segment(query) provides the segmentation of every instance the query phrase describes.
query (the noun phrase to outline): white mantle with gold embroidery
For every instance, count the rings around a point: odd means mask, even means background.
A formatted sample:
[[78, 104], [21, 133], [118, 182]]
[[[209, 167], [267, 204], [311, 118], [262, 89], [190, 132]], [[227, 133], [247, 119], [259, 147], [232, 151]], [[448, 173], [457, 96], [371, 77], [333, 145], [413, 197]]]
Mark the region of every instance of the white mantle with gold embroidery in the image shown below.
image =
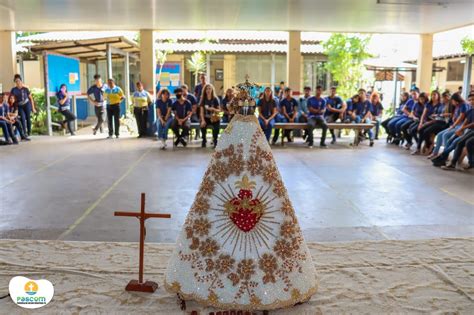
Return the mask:
[[317, 291], [317, 281], [314, 266], [300, 229], [285, 187], [277, 168], [270, 148], [255, 117], [236, 115], [222, 135], [178, 239], [176, 248], [170, 260], [165, 281], [168, 290], [179, 294], [185, 299], [193, 299], [202, 304], [216, 307], [252, 310], [266, 310], [291, 306], [309, 299]]

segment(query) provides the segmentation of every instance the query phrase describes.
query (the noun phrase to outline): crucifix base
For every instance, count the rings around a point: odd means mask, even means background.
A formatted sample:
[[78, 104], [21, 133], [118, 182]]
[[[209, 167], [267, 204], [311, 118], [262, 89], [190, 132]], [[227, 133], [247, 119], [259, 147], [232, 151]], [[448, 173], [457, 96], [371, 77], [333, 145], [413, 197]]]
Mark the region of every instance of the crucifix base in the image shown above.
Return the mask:
[[158, 288], [158, 284], [156, 282], [148, 281], [141, 283], [137, 280], [131, 280], [126, 287], [126, 291], [130, 291], [143, 292], [152, 293]]

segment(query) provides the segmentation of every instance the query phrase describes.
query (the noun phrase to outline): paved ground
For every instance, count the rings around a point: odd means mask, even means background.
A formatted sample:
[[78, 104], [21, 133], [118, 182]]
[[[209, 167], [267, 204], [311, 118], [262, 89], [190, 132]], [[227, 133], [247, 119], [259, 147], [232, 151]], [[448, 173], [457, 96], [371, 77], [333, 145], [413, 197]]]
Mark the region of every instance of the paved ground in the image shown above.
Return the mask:
[[[92, 241], [134, 241], [138, 239], [138, 223], [136, 219], [113, 217], [113, 211], [138, 209], [140, 192], [147, 192], [147, 211], [172, 213], [171, 220], [152, 219], [147, 222], [147, 240], [153, 242], [171, 242], [175, 240], [196, 192], [210, 157], [211, 149], [201, 149], [197, 141], [191, 148], [160, 151], [157, 142], [146, 139], [122, 138], [118, 140], [104, 140], [105, 136], [90, 136], [83, 130], [81, 135], [74, 137], [34, 137], [32, 142], [16, 146], [0, 147], [1, 172], [0, 193], [0, 238], [53, 239]], [[300, 224], [308, 241], [346, 241], [351, 240], [410, 239], [474, 236], [474, 175], [435, 169], [424, 157], [412, 157], [404, 150], [394, 148], [380, 141], [372, 148], [362, 144], [357, 150], [348, 146], [349, 138], [342, 138], [341, 143], [324, 150], [318, 148], [308, 149], [301, 143], [291, 144], [284, 148], [274, 147], [274, 154], [298, 216]]]

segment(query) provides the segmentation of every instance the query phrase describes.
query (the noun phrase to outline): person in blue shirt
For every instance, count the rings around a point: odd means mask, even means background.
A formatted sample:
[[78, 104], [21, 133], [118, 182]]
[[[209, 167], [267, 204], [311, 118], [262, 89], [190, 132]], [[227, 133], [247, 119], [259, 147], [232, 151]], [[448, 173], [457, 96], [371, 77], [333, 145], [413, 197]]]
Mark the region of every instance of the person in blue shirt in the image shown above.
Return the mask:
[[326, 136], [328, 127], [324, 118], [324, 113], [326, 109], [326, 100], [322, 96], [322, 86], [318, 85], [315, 91], [315, 96], [310, 97], [307, 101], [308, 111], [309, 111], [308, 120], [308, 147], [312, 148], [314, 139], [313, 132], [316, 127], [320, 127], [322, 130], [322, 134], [320, 144], [321, 147], [328, 147], [325, 143]]
[[[284, 89], [284, 97], [280, 100], [279, 107], [280, 114], [276, 116], [278, 117], [276, 122], [285, 123], [292, 123], [296, 122], [297, 113], [298, 105], [297, 101], [292, 96], [292, 88], [288, 87]], [[285, 129], [282, 137], [286, 137], [288, 140], [288, 142], [292, 142], [291, 137], [291, 129]], [[278, 140], [278, 138], [280, 133], [280, 129], [275, 129], [274, 136], [271, 144], [275, 144]]]
[[3, 135], [7, 144], [19, 144], [18, 140], [13, 130], [13, 121], [10, 119], [9, 114], [9, 106], [4, 101], [4, 95], [2, 92], [0, 95], [0, 127], [3, 131]]
[[160, 140], [162, 145], [161, 149], [165, 150], [167, 146], [166, 141], [168, 138], [168, 131], [171, 125], [173, 120], [172, 113], [172, 109], [173, 103], [170, 96], [168, 89], [162, 88], [159, 92], [157, 96], [156, 103], [157, 128], [158, 132], [158, 140]]
[[227, 89], [225, 94], [221, 102], [223, 113], [222, 122], [225, 123], [229, 123], [234, 115], [230, 106], [228, 106], [232, 101], [234, 97], [234, 93], [233, 89], [229, 88], [230, 89]]
[[191, 117], [191, 122], [199, 122], [198, 107], [198, 101], [194, 95], [189, 93], [188, 85], [184, 84], [181, 86], [182, 92], [183, 90], [183, 95], [191, 104], [193, 113]]
[[275, 118], [277, 114], [277, 105], [271, 88], [267, 86], [264, 90], [263, 95], [258, 101], [257, 104], [258, 114], [259, 112], [258, 120], [267, 140], [270, 141], [271, 134], [274, 127], [275, 122]]
[[101, 134], [103, 131], [103, 124], [105, 120], [104, 116], [105, 114], [105, 103], [104, 94], [105, 88], [102, 82], [101, 76], [97, 73], [94, 77], [94, 84], [89, 88], [87, 92], [88, 98], [90, 102], [94, 107], [95, 114], [97, 119], [97, 123], [93, 128], [93, 135], [97, 135], [96, 134], [99, 129]]
[[[372, 105], [367, 98], [366, 90], [361, 88], [358, 92], [359, 98], [359, 102], [353, 104], [352, 117], [354, 123], [372, 123]], [[372, 129], [369, 129], [368, 131], [370, 143], [370, 147], [374, 145], [374, 134]], [[359, 137], [363, 139], [363, 135], [360, 133]]]
[[370, 101], [372, 105], [372, 109], [371, 113], [372, 115], [372, 119], [375, 123], [375, 140], [378, 140], [379, 131], [382, 120], [382, 119], [384, 108], [381, 102], [380, 94], [376, 91], [373, 91], [370, 96]]
[[[454, 150], [459, 139], [464, 133], [465, 129], [471, 129], [471, 118], [466, 119], [467, 115], [466, 115], [472, 107], [471, 104], [465, 101], [459, 93], [455, 93], [451, 96], [451, 100], [455, 108], [453, 116], [453, 124], [447, 129], [439, 133], [436, 139], [436, 144], [432, 154], [436, 155], [431, 159], [434, 166], [441, 166], [445, 164], [452, 150]], [[444, 147], [443, 152], [439, 153], [442, 145]]]
[[[298, 112], [297, 121], [300, 123], [307, 123], [308, 121], [308, 114], [309, 114], [307, 105], [307, 101], [311, 96], [311, 87], [307, 86], [305, 86], [303, 90], [303, 96], [299, 100]], [[302, 138], [306, 141], [308, 133], [307, 129], [304, 129]]]
[[392, 120], [388, 125], [390, 133], [394, 139], [391, 144], [399, 145], [402, 140], [401, 127], [406, 123], [411, 120], [410, 115], [415, 103], [418, 99], [419, 91], [416, 87], [410, 94], [411, 98], [407, 100], [401, 105], [399, 110], [400, 116], [397, 118]]
[[441, 102], [441, 97], [440, 93], [436, 90], [432, 91], [430, 100], [426, 102], [423, 113], [420, 119], [420, 122], [417, 127], [416, 131], [413, 135], [416, 141], [417, 145], [416, 150], [412, 152], [412, 155], [416, 155], [420, 154], [422, 145], [425, 140], [425, 131], [436, 122], [438, 115], [442, 114], [444, 110], [444, 106]]
[[67, 91], [67, 87], [66, 84], [61, 84], [59, 90], [56, 94], [58, 105], [58, 109], [61, 114], [66, 118], [62, 122], [62, 127], [67, 126], [67, 128], [71, 136], [75, 135], [73, 128], [73, 123], [76, 119], [76, 117], [71, 111], [71, 104], [69, 96]]
[[192, 114], [192, 106], [190, 102], [184, 97], [182, 88], [178, 88], [174, 90], [174, 92], [176, 99], [172, 106], [172, 110], [174, 115], [174, 118], [171, 126], [176, 136], [176, 139], [173, 146], [178, 146], [179, 142], [185, 147], [187, 146], [187, 142], [183, 139], [188, 137], [190, 126], [190, 118]]
[[346, 101], [347, 106], [345, 115], [344, 122], [347, 123], [353, 122], [353, 116], [354, 104], [357, 104], [359, 101], [359, 96], [360, 95], [356, 94], [354, 95]]
[[467, 111], [472, 107], [464, 100], [460, 94], [454, 93], [451, 97], [451, 102], [454, 106], [454, 111], [452, 119], [452, 123], [450, 127], [438, 133], [436, 140], [435, 146], [433, 150], [431, 159], [434, 160], [439, 156], [440, 152], [441, 146], [448, 147], [448, 140], [455, 135], [456, 131], [461, 128], [462, 123], [463, 124]]
[[[337, 89], [334, 85], [330, 89], [330, 95], [325, 98], [327, 107], [325, 113], [325, 118], [327, 123], [333, 123], [337, 121], [337, 120], [344, 121], [345, 114], [347, 105], [337, 94]], [[334, 144], [336, 141], [336, 136], [333, 129], [330, 129], [330, 131], [332, 138], [331, 144]]]
[[[433, 157], [434, 142], [436, 135], [445, 130], [451, 125], [452, 121], [452, 116], [454, 111], [454, 107], [451, 102], [451, 95], [449, 91], [444, 91], [441, 96], [441, 103], [436, 106], [434, 110], [434, 119], [432, 123], [424, 129], [422, 135], [419, 135], [425, 143], [425, 151], [429, 153], [427, 158], [430, 159]], [[432, 96], [431, 103], [434, 104], [436, 103]]]
[[199, 79], [200, 83], [196, 84], [194, 91], [194, 95], [196, 98], [198, 103], [200, 103], [200, 100], [202, 96], [203, 90], [203, 89], [207, 83], [206, 80], [206, 74], [202, 73], [199, 75]]
[[407, 142], [405, 146], [406, 150], [409, 150], [413, 144], [412, 140], [413, 138], [417, 142], [419, 141], [418, 134], [418, 127], [424, 122], [425, 118], [423, 115], [427, 109], [429, 116], [432, 110], [430, 106], [426, 107], [429, 103], [428, 95], [426, 93], [422, 92], [419, 96], [417, 101], [414, 106], [410, 116], [411, 120], [411, 124], [410, 122], [405, 123], [402, 127], [402, 133], [404, 138]]
[[26, 130], [28, 136], [30, 136], [32, 131], [31, 118], [31, 112], [36, 113], [36, 109], [34, 101], [32, 96], [28, 88], [23, 84], [21, 76], [17, 73], [14, 78], [15, 87], [11, 89], [10, 94], [14, 94], [16, 101], [15, 105], [18, 110], [18, 115], [20, 116], [23, 128]]
[[396, 122], [402, 115], [404, 106], [405, 106], [409, 99], [409, 93], [407, 92], [402, 92], [400, 95], [400, 102], [398, 107], [396, 110], [394, 115], [388, 118], [381, 123], [382, 127], [384, 128], [387, 135], [387, 143], [391, 143], [395, 136], [391, 131], [394, 127], [393, 126]]
[[205, 148], [207, 144], [206, 136], [208, 127], [212, 128], [213, 143], [214, 149], [217, 145], [219, 132], [220, 132], [220, 118], [221, 109], [219, 100], [216, 96], [214, 86], [210, 84], [204, 86], [203, 93], [199, 104], [199, 108], [201, 132], [202, 140], [201, 147]]
[[[4, 108], [9, 111], [8, 112], [7, 118], [9, 119], [12, 124], [14, 134], [19, 133], [22, 141], [30, 141], [21, 123], [20, 117], [18, 117], [18, 109], [15, 105], [15, 97], [12, 93], [8, 97], [8, 101], [3, 105], [7, 106]], [[2, 105], [5, 102], [1, 101]], [[5, 97], [4, 96], [3, 100], [5, 99]]]

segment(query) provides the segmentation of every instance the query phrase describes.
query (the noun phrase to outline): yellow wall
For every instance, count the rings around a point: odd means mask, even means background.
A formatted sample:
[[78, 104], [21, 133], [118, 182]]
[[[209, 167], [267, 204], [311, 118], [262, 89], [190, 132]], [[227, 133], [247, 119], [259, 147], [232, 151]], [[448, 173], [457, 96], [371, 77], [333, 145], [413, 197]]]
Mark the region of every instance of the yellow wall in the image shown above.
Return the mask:
[[[442, 90], [442, 91], [447, 89], [453, 92], [457, 91], [458, 87], [463, 85], [463, 81], [447, 81], [447, 76], [448, 62], [455, 61], [460, 61], [466, 59], [464, 58], [450, 58], [452, 59], [439, 60], [434, 62], [437, 67], [441, 67], [445, 69], [441, 72], [436, 72], [434, 75], [435, 80], [440, 90]], [[473, 74], [471, 77], [471, 85], [474, 85], [474, 76]], [[472, 73], [474, 74], [474, 64], [472, 68]]]
[[[41, 63], [39, 60], [23, 60], [24, 78], [24, 83], [30, 88], [44, 88], [44, 84], [43, 71]], [[17, 62], [17, 73], [20, 73], [20, 66]]]

